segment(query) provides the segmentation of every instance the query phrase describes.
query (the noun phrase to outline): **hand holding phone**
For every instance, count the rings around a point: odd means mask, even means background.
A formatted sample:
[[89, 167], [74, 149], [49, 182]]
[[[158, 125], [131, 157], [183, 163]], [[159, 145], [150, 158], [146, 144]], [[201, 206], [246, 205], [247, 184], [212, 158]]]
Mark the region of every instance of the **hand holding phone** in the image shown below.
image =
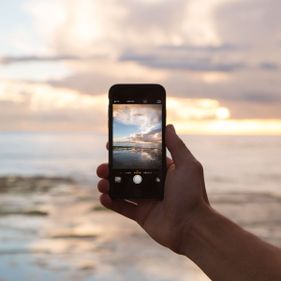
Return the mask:
[[163, 200], [145, 200], [141, 199], [123, 200], [117, 200], [109, 195], [110, 191], [109, 176], [109, 164], [101, 164], [97, 169], [97, 175], [102, 179], [97, 183], [98, 190], [102, 193], [100, 197], [100, 202], [106, 207], [135, 221], [142, 226], [149, 235], [158, 242], [163, 245], [170, 248], [174, 251], [180, 253], [183, 249], [180, 247], [185, 245], [180, 243], [180, 239], [186, 234], [186, 230], [190, 228], [190, 221], [196, 222], [197, 214], [209, 204], [204, 182], [203, 170], [201, 164], [198, 162], [187, 148], [184, 143], [176, 133], [172, 125], [168, 125], [166, 129], [165, 140], [167, 147], [171, 154], [172, 159], [166, 157], [166, 164], [167, 172], [165, 180], [165, 191]]

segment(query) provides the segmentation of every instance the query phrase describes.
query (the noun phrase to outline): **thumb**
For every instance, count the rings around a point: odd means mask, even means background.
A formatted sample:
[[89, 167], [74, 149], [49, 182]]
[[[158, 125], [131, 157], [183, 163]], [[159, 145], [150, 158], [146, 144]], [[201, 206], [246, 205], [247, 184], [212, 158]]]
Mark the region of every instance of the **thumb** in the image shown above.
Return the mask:
[[189, 159], [193, 159], [194, 157], [188, 149], [182, 140], [176, 133], [175, 129], [173, 125], [169, 124], [166, 128], [166, 145], [172, 156], [174, 162], [176, 166], [179, 166], [186, 162]]

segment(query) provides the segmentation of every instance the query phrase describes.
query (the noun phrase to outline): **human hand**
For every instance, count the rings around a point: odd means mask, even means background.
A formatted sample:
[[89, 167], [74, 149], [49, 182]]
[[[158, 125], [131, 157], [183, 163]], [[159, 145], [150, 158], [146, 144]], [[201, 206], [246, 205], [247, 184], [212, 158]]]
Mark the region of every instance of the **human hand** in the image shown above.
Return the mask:
[[159, 243], [169, 248], [177, 253], [182, 253], [182, 239], [195, 215], [200, 209], [209, 204], [205, 188], [204, 178], [202, 165], [197, 161], [176, 133], [173, 125], [168, 125], [166, 129], [166, 145], [171, 154], [172, 159], [167, 158], [167, 173], [165, 183], [164, 199], [162, 201], [156, 200], [141, 199], [131, 201], [123, 200], [112, 200], [108, 194], [109, 190], [108, 171], [108, 164], [101, 164], [97, 169], [97, 174], [101, 179], [98, 183], [98, 188], [101, 193], [100, 200], [101, 204], [110, 209], [135, 221], [155, 240]]

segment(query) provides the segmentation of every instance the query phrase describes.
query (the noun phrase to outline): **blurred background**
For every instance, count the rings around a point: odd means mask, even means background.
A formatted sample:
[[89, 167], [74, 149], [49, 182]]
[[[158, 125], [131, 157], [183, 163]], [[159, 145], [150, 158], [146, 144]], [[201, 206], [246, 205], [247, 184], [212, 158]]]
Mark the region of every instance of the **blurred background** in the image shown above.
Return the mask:
[[281, 64], [280, 1], [274, 0], [92, 0], [11, 0], [2, 3], [0, 13], [0, 280], [109, 280], [164, 281], [209, 280], [194, 264], [155, 243], [134, 223], [102, 208], [98, 201], [95, 171], [98, 164], [108, 160], [105, 145], [107, 138], [107, 90], [114, 83], [150, 82], [163, 84], [167, 91], [168, 122], [174, 123], [178, 132], [195, 155], [204, 165], [207, 188], [213, 207], [261, 238], [281, 247], [281, 157]]

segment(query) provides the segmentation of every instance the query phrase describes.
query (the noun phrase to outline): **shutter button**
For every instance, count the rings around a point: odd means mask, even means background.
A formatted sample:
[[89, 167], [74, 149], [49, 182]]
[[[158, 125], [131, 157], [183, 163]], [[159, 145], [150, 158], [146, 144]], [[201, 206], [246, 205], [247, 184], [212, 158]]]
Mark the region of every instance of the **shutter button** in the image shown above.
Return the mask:
[[142, 176], [138, 175], [135, 175], [133, 178], [133, 182], [136, 184], [140, 184], [142, 181]]

